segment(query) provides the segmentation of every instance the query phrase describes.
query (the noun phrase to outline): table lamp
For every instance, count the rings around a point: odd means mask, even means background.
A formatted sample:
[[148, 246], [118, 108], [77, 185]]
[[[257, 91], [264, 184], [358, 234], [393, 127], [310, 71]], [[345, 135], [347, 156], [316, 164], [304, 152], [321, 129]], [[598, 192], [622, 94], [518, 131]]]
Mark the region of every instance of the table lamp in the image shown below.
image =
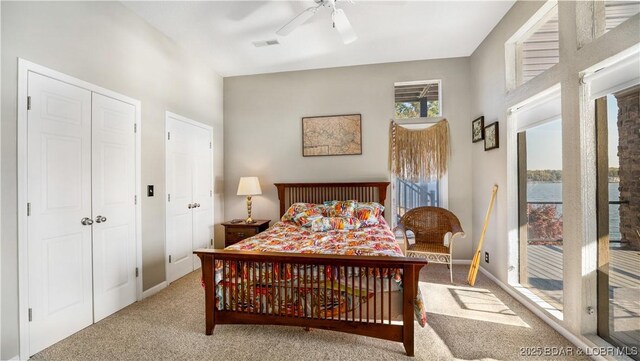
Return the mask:
[[256, 177], [241, 177], [238, 186], [237, 195], [242, 195], [247, 196], [247, 206], [248, 216], [245, 222], [248, 223], [256, 223], [251, 217], [251, 203], [252, 205], [251, 197], [254, 195], [258, 195], [262, 194], [258, 178]]

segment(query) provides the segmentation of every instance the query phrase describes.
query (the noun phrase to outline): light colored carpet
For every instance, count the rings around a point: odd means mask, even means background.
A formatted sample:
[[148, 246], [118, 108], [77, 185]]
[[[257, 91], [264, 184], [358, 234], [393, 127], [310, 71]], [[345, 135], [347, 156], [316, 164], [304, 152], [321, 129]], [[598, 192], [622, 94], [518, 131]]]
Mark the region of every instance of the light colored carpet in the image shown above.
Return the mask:
[[[320, 330], [305, 331], [300, 327], [223, 325], [216, 326], [213, 336], [205, 336], [204, 331], [203, 291], [199, 283], [200, 272], [195, 272], [175, 282], [161, 292], [141, 302], [136, 303], [35, 355], [32, 360], [302, 360], [381, 360], [412, 359], [406, 356], [402, 344], [343, 333]], [[480, 273], [474, 289], [466, 285], [467, 265], [454, 266], [454, 285], [449, 284], [448, 269], [443, 265], [429, 265], [422, 271], [420, 284], [428, 309], [428, 327], [420, 328], [416, 322], [415, 360], [491, 359], [514, 360], [525, 358], [520, 355], [520, 347], [575, 347]]]

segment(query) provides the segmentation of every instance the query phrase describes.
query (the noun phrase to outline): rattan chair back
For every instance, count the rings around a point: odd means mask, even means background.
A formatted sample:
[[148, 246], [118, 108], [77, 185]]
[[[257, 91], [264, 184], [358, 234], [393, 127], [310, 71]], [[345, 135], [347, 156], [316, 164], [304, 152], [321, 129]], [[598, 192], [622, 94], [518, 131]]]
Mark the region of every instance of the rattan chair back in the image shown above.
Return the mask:
[[422, 243], [433, 244], [442, 244], [445, 234], [449, 232], [455, 234], [459, 232], [463, 232], [458, 218], [451, 212], [447, 209], [436, 207], [425, 206], [412, 209], [405, 213], [401, 218], [400, 223], [405, 229], [413, 232], [415, 236], [415, 240], [416, 244]]

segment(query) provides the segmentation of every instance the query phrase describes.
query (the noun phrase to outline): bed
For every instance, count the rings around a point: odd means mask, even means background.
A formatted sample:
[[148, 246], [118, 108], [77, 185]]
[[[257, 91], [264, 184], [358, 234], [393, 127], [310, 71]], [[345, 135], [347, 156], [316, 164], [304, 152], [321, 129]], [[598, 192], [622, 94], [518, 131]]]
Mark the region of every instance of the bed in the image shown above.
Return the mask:
[[[418, 288], [419, 270], [428, 263], [423, 259], [403, 257], [393, 234], [381, 217], [381, 224], [354, 231], [311, 232], [288, 222], [278, 222], [267, 231], [222, 250], [201, 249], [194, 252], [202, 261], [205, 296], [206, 335], [211, 335], [216, 324], [260, 324], [296, 326], [332, 330], [402, 342], [408, 356], [414, 356], [414, 314], [423, 315], [420, 323], [426, 322]], [[368, 182], [364, 183], [276, 183], [282, 216], [293, 203], [321, 203], [326, 200], [340, 200], [355, 199], [361, 202], [376, 202], [384, 204], [389, 182]]]

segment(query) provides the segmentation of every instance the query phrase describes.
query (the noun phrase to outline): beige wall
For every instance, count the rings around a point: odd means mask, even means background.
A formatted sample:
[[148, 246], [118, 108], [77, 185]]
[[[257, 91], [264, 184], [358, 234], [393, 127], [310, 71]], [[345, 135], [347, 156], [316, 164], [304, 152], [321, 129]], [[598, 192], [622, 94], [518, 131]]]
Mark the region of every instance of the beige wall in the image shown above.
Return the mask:
[[[488, 265], [483, 261], [481, 265], [503, 283], [517, 282], [517, 239], [509, 240], [509, 232], [517, 232], [515, 227], [509, 223], [509, 215], [516, 211], [517, 197], [514, 193], [507, 194], [508, 189], [514, 190], [515, 170], [507, 165], [515, 159], [515, 143], [509, 143], [507, 109], [559, 83], [562, 87], [563, 161], [563, 189], [564, 247], [564, 315], [560, 325], [583, 341], [589, 343], [584, 335], [595, 335], [596, 315], [587, 315], [586, 307], [595, 307], [595, 249], [595, 163], [594, 154], [595, 128], [592, 119], [593, 107], [587, 102], [581, 104], [581, 94], [586, 88], [580, 85], [579, 73], [603, 61], [640, 42], [640, 14], [599, 38], [591, 40], [589, 2], [559, 2], [560, 63], [534, 79], [508, 92], [505, 86], [505, 43], [545, 2], [518, 1], [471, 56], [472, 89], [471, 94], [471, 115], [485, 115], [485, 122], [500, 120], [500, 149], [489, 152], [473, 151], [472, 171], [473, 185], [473, 229], [479, 231], [483, 223], [491, 186], [498, 183], [500, 189], [483, 249], [491, 253], [491, 261]], [[579, 49], [577, 44], [586, 44]]]
[[[224, 87], [225, 143], [225, 214], [228, 219], [246, 217], [245, 199], [235, 194], [240, 176], [259, 176], [264, 195], [253, 197], [253, 218], [279, 220], [278, 201], [274, 182], [371, 181], [389, 179], [388, 162], [388, 131], [390, 119], [394, 117], [394, 82], [419, 80], [442, 79], [443, 114], [450, 122], [452, 149], [449, 176], [449, 208], [458, 215], [467, 234], [467, 238], [460, 241], [454, 252], [455, 259], [471, 259], [471, 209], [469, 205], [471, 194], [471, 116], [469, 110], [469, 58], [450, 59], [370, 65], [225, 78]], [[362, 113], [363, 154], [351, 156], [302, 157], [301, 118], [305, 116], [347, 114]]]
[[156, 187], [156, 197], [142, 197], [143, 274], [144, 290], [165, 280], [164, 257], [164, 198], [164, 123], [166, 110], [185, 116], [212, 126], [214, 130], [214, 168], [216, 177], [215, 212], [217, 224], [223, 217], [221, 186], [223, 173], [222, 110], [222, 78], [208, 67], [195, 61], [172, 41], [153, 28], [118, 2], [84, 2], [64, 3], [2, 2], [2, 130], [2, 189], [2, 239], [1, 243], [2, 287], [2, 353], [0, 359], [9, 359], [18, 354], [17, 325], [17, 289], [16, 131], [17, 57], [22, 58], [140, 100], [142, 104], [142, 187], [153, 183]]

